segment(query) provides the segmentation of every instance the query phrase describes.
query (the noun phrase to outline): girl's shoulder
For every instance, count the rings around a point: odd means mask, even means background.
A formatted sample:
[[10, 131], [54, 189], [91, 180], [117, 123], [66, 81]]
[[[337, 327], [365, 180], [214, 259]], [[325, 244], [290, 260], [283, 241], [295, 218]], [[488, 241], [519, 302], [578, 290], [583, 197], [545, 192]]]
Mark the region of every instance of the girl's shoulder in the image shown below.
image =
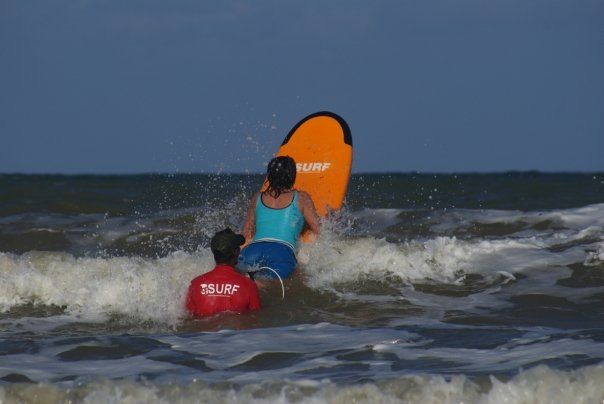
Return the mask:
[[296, 190], [298, 195], [298, 198], [301, 203], [307, 203], [312, 202], [312, 200], [310, 196], [307, 192], [300, 190]]
[[262, 192], [258, 191], [260, 192], [255, 192], [251, 198], [250, 199], [250, 204], [255, 206], [255, 205], [260, 197], [261, 197], [262, 193]]

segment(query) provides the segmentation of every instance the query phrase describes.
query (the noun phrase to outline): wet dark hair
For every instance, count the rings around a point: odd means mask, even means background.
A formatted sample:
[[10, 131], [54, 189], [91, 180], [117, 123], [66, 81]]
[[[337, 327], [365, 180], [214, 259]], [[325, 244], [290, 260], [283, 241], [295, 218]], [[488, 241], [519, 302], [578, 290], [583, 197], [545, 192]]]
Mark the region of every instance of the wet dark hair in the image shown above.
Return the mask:
[[268, 186], [265, 192], [276, 198], [280, 196], [284, 192], [294, 187], [296, 176], [296, 164], [293, 158], [286, 156], [280, 156], [272, 159], [269, 163], [267, 169], [267, 176]]

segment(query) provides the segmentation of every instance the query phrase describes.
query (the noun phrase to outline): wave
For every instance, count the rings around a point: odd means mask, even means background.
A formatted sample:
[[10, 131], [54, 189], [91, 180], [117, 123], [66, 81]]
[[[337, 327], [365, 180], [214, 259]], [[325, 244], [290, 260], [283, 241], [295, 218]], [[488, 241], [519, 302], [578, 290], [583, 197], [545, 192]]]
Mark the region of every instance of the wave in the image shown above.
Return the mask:
[[[481, 294], [483, 300], [474, 304], [498, 305], [510, 295], [498, 299], [488, 296], [506, 284], [522, 279], [525, 287], [542, 288], [542, 293], [575, 301], [593, 295], [604, 283], [597, 270], [604, 265], [604, 203], [577, 208], [545, 212], [535, 212], [460, 210], [432, 212], [420, 218], [417, 211], [376, 209], [342, 213], [339, 217], [326, 222], [316, 244], [301, 246], [298, 256], [300, 278], [305, 290], [288, 288], [288, 297], [295, 300], [314, 299], [323, 291], [336, 293], [331, 299], [398, 300], [405, 298], [419, 306], [452, 303], [419, 296], [413, 291], [419, 284], [436, 283], [444, 285], [445, 294], [455, 292], [455, 287], [464, 287], [464, 295]], [[6, 312], [25, 305], [56, 307], [65, 313], [89, 318], [118, 316], [138, 322], [147, 321], [176, 325], [185, 315], [183, 304], [189, 280], [213, 267], [211, 252], [204, 246], [212, 232], [232, 218], [221, 209], [163, 211], [146, 219], [112, 218], [102, 226], [99, 217], [63, 218], [58, 227], [94, 228], [92, 242], [103, 241], [101, 254], [106, 254], [108, 246], [120, 244], [164, 243], [159, 234], [177, 234], [176, 238], [193, 239], [179, 236], [196, 234], [198, 243], [187, 249], [174, 249], [174, 245], [166, 241], [167, 255], [154, 258], [136, 252], [122, 256], [83, 257], [73, 252], [29, 251], [21, 254], [0, 252], [0, 312]], [[514, 229], [511, 233], [496, 236], [476, 235], [468, 236], [459, 229], [469, 228], [477, 223], [502, 226]], [[431, 223], [433, 232], [402, 239], [392, 236], [392, 229], [417, 226], [417, 221]], [[86, 244], [91, 242], [85, 234], [72, 243]], [[184, 223], [188, 225], [187, 233], [179, 234], [177, 228]], [[45, 218], [42, 224], [52, 230], [53, 219]], [[559, 287], [562, 282], [571, 288]]]
[[591, 252], [589, 252], [587, 257], [585, 261], [585, 265], [590, 266], [595, 266], [604, 264], [604, 242], [602, 242], [597, 245], [595, 250]]
[[89, 258], [78, 258], [66, 253], [44, 252], [32, 252], [21, 255], [0, 253], [0, 310], [7, 311], [14, 307], [26, 304], [56, 306], [63, 308], [67, 313], [81, 315], [89, 317], [117, 315], [140, 320], [149, 320], [166, 323], [176, 323], [184, 314], [184, 301], [189, 280], [212, 268], [213, 261], [210, 252], [201, 252], [193, 254], [176, 252], [166, 257], [155, 259], [135, 257]]
[[345, 403], [349, 402], [368, 403], [396, 403], [400, 402], [417, 403], [470, 403], [483, 404], [507, 402], [512, 403], [537, 403], [560, 402], [588, 403], [604, 401], [604, 365], [597, 365], [570, 371], [558, 371], [545, 366], [539, 366], [523, 372], [509, 379], [492, 376], [483, 379], [473, 380], [463, 375], [444, 377], [436, 375], [408, 375], [392, 379], [348, 385], [339, 385], [329, 381], [270, 381], [237, 387], [230, 384], [214, 385], [194, 379], [188, 384], [124, 380], [118, 381], [100, 380], [68, 387], [48, 383], [28, 384], [19, 383], [0, 387], [0, 401], [29, 403], [38, 402], [41, 397], [46, 397], [55, 402], [79, 402], [94, 403], [117, 402], [145, 402], [150, 403], [183, 402], [233, 403], [238, 402], [263, 403]]
[[323, 233], [315, 246], [305, 246], [300, 254], [300, 260], [311, 277], [310, 281], [312, 286], [317, 287], [362, 279], [364, 276], [377, 279], [396, 277], [405, 283], [420, 280], [432, 280], [445, 283], [459, 283], [469, 274], [479, 274], [489, 278], [505, 277], [513, 279], [513, 274], [529, 271], [534, 268], [553, 266], [563, 266], [586, 260], [588, 255], [583, 245], [560, 252], [553, 252], [547, 249], [547, 244], [536, 238], [468, 241], [450, 237], [438, 237], [424, 241], [411, 241], [403, 243], [392, 243], [382, 238], [363, 237], [357, 238], [341, 238], [328, 233]]
[[527, 212], [514, 210], [476, 209], [441, 209], [437, 210], [427, 209], [420, 210], [406, 209], [365, 209], [352, 213], [352, 217], [358, 222], [354, 232], [358, 235], [364, 234], [413, 237], [430, 235], [476, 237], [491, 237], [535, 235], [556, 235], [564, 237], [569, 234], [588, 229], [601, 233], [604, 228], [604, 204], [595, 204], [577, 208], [547, 211], [533, 211]]
[[[379, 289], [372, 294], [398, 299], [403, 296], [409, 297], [415, 284], [429, 282], [436, 282], [453, 287], [465, 284], [470, 278], [479, 281], [480, 287], [472, 293], [515, 281], [519, 275], [531, 277], [547, 291], [573, 299], [582, 297], [577, 291], [554, 290], [556, 280], [568, 276], [568, 265], [597, 265], [602, 256], [602, 244], [575, 245], [560, 251], [549, 248], [550, 244], [534, 237], [487, 240], [462, 240], [455, 237], [442, 237], [398, 243], [389, 242], [385, 238], [344, 236], [326, 229], [315, 244], [302, 246], [299, 255], [299, 272], [305, 289], [289, 295], [290, 299], [305, 299], [295, 293], [315, 294], [324, 291], [346, 292], [357, 298], [368, 290], [363, 284], [368, 280], [378, 284]], [[19, 255], [0, 252], [0, 310], [5, 312], [22, 305], [56, 306], [71, 314], [88, 316], [120, 316], [138, 321], [151, 321], [170, 324], [177, 324], [184, 316], [184, 300], [189, 281], [214, 267], [213, 259], [208, 248], [193, 253], [178, 251], [161, 258], [127, 257], [79, 257], [63, 252], [30, 252]]]

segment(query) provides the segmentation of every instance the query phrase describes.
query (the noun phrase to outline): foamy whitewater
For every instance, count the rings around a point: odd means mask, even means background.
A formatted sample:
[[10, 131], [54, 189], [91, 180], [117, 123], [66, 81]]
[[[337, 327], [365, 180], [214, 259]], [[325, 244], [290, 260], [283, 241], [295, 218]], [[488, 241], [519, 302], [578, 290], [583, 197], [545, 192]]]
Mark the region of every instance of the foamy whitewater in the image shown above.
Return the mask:
[[189, 280], [214, 267], [207, 243], [214, 231], [227, 227], [240, 228], [249, 197], [262, 180], [259, 176], [222, 175], [85, 177], [0, 175], [0, 342], [0, 402], [108, 402], [399, 403], [511, 403], [558, 402], [595, 403], [604, 401], [604, 174], [511, 173], [486, 175], [354, 175], [344, 211], [324, 222], [318, 242], [299, 248], [297, 276], [285, 282], [285, 300], [278, 284], [262, 291], [263, 310], [243, 315], [226, 314], [203, 320], [189, 319], [183, 307]]

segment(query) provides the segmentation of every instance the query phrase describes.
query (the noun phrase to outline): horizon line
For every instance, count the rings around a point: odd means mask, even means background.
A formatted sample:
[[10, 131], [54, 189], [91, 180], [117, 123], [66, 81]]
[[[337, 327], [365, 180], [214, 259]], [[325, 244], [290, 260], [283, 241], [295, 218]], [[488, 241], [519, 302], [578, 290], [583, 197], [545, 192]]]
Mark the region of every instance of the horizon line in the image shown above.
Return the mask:
[[[67, 173], [63, 172], [18, 172], [0, 172], [0, 176], [70, 176], [154, 176], [154, 175], [161, 176], [212, 175], [235, 175], [246, 176], [265, 175], [265, 172], [260, 172], [218, 171], [214, 172], [206, 171], [189, 171], [185, 172], [175, 171], [117, 172], [98, 173], [92, 172]], [[461, 175], [477, 175], [525, 173], [544, 174], [567, 174], [604, 175], [604, 170], [600, 171], [588, 171], [570, 170], [566, 171], [544, 170], [529, 169], [525, 170], [513, 169], [507, 170], [485, 171], [423, 171], [419, 170], [407, 171], [379, 171], [351, 172], [351, 176], [358, 175]]]

